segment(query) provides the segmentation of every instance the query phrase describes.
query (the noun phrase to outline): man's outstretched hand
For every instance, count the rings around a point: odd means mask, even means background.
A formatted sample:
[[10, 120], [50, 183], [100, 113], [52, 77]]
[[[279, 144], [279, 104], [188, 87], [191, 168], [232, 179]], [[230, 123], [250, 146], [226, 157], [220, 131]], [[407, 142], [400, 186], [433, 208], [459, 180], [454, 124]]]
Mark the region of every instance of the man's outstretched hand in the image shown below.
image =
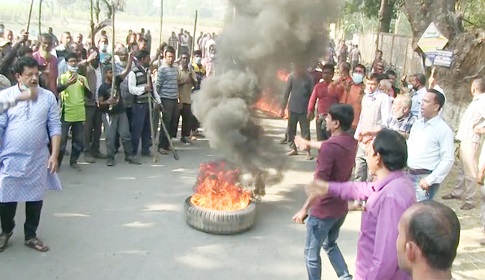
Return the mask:
[[314, 181], [307, 185], [305, 188], [306, 193], [309, 198], [313, 198], [319, 196], [323, 196], [327, 194], [328, 192], [328, 182], [323, 181], [319, 180], [314, 180]]

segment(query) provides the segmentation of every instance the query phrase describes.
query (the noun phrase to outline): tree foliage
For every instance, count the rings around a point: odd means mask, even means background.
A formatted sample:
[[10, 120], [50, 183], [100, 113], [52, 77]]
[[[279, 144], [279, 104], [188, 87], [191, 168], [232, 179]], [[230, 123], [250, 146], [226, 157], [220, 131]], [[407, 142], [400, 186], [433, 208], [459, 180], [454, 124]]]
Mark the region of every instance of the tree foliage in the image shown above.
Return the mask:
[[456, 5], [458, 11], [463, 15], [464, 24], [466, 28], [474, 28], [476, 27], [485, 28], [485, 13], [482, 12], [485, 10], [485, 1], [481, 0], [458, 0]]

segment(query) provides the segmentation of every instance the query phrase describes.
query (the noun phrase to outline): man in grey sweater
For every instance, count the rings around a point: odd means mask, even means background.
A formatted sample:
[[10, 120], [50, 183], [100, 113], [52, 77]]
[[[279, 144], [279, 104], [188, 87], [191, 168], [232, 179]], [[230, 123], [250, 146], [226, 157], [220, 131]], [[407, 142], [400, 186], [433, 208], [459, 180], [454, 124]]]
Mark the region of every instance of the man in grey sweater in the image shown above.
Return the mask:
[[162, 129], [159, 139], [158, 152], [163, 155], [167, 155], [169, 150], [169, 141], [168, 137], [175, 137], [177, 132], [177, 126], [180, 113], [178, 101], [179, 97], [178, 90], [178, 69], [173, 65], [175, 56], [175, 50], [170, 46], [166, 49], [164, 62], [158, 70], [156, 88], [161, 98], [162, 110], [163, 115], [162, 120], [170, 135], [165, 135]]
[[[303, 65], [295, 65], [295, 71], [288, 80], [282, 106], [282, 113], [288, 104], [289, 117], [288, 122], [288, 141], [290, 144], [290, 150], [287, 155], [292, 156], [298, 154], [297, 148], [294, 142], [297, 124], [299, 123], [302, 138], [310, 140], [309, 120], [307, 118], [307, 113], [308, 105], [312, 92], [314, 86], [312, 77], [307, 72]], [[313, 159], [311, 155], [310, 149], [307, 149], [307, 159], [309, 160]]]

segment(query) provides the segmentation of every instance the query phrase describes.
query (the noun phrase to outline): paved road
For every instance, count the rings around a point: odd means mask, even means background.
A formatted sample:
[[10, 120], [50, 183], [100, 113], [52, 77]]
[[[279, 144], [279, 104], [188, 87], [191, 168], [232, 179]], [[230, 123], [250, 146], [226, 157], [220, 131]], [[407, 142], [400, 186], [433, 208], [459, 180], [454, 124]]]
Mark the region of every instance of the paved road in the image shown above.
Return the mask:
[[[311, 179], [315, 161], [307, 162], [303, 156], [291, 159], [291, 171], [285, 172], [285, 180], [280, 184], [267, 189], [268, 194], [257, 207], [257, 219], [253, 228], [245, 233], [232, 236], [217, 236], [195, 231], [184, 223], [183, 202], [192, 192], [199, 164], [219, 158], [216, 152], [209, 149], [208, 141], [198, 141], [194, 146], [180, 148], [181, 161], [176, 161], [170, 156], [161, 157], [159, 163], [155, 165], [147, 158], [142, 166], [132, 166], [121, 162], [122, 156], [118, 157], [119, 164], [112, 168], [107, 168], [104, 161], [89, 165], [83, 165], [83, 172], [76, 172], [65, 166], [60, 174], [64, 188], [63, 192], [47, 194], [39, 235], [52, 249], [47, 253], [37, 253], [23, 245], [22, 224], [24, 220], [23, 205], [18, 209], [17, 226], [9, 248], [0, 255], [0, 279], [76, 280], [173, 279], [211, 279], [215, 280], [276, 279], [306, 279], [303, 254], [306, 227], [293, 224], [291, 218], [305, 200], [302, 185]], [[484, 279], [484, 252], [477, 247], [476, 238], [479, 234], [471, 228], [462, 232], [462, 242], [458, 259], [455, 265], [457, 279]], [[360, 213], [350, 213], [343, 227], [339, 244], [351, 271], [355, 270], [355, 251], [360, 223]], [[269, 119], [266, 123], [269, 134], [276, 139], [284, 133], [284, 122]], [[324, 269], [322, 279], [338, 280], [324, 254]]]
[[[154, 165], [147, 158], [142, 166], [131, 166], [121, 162], [122, 156], [118, 157], [119, 164], [113, 168], [106, 167], [105, 161], [83, 166], [83, 172], [76, 172], [65, 166], [60, 174], [64, 188], [63, 192], [47, 194], [39, 235], [52, 249], [46, 253], [37, 253], [23, 245], [22, 224], [24, 220], [23, 205], [19, 208], [16, 229], [9, 248], [0, 255], [1, 279], [75, 280], [152, 279], [306, 279], [303, 255], [305, 227], [291, 223], [291, 217], [305, 199], [301, 185], [311, 179], [314, 162], [307, 162], [301, 157], [292, 158], [294, 171], [286, 172], [285, 181], [279, 185], [268, 189], [268, 194], [257, 208], [257, 220], [251, 231], [233, 236], [216, 236], [196, 231], [184, 224], [183, 201], [191, 194], [199, 163], [218, 158], [214, 151], [209, 149], [207, 141], [198, 141], [194, 146], [181, 148], [179, 162], [167, 156], [161, 158], [158, 164]], [[359, 219], [357, 214], [352, 214], [343, 228], [340, 245], [353, 271]], [[271, 133], [278, 137], [284, 131], [282, 121], [269, 121]], [[325, 256], [325, 279], [337, 279]]]

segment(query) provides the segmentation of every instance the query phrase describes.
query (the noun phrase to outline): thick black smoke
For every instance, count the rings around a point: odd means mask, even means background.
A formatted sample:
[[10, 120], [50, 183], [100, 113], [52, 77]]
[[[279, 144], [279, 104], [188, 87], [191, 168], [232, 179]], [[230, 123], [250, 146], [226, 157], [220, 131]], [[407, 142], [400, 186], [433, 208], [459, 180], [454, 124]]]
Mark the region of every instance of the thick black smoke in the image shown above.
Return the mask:
[[258, 99], [262, 90], [273, 84], [277, 79], [277, 70], [287, 69], [291, 63], [301, 63], [309, 65], [323, 55], [327, 46], [328, 24], [328, 15], [338, 15], [337, 0], [231, 0], [229, 4], [235, 7], [221, 37], [217, 40], [216, 51], [216, 76], [205, 79], [193, 105], [194, 113], [204, 126], [212, 148], [219, 150], [228, 160], [254, 171], [272, 168], [279, 170], [284, 168], [286, 159], [269, 138], [265, 135], [264, 130], [250, 114], [251, 106]]

